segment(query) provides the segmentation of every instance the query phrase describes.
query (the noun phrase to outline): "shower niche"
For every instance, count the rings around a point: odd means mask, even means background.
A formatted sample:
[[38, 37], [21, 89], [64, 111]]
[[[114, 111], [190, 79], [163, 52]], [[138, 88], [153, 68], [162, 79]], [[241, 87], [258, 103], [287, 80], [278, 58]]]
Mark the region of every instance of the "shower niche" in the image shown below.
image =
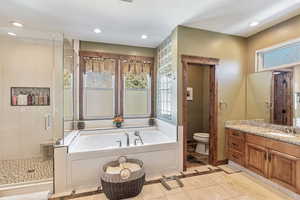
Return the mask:
[[50, 104], [50, 88], [38, 87], [11, 87], [11, 106], [49, 106]]

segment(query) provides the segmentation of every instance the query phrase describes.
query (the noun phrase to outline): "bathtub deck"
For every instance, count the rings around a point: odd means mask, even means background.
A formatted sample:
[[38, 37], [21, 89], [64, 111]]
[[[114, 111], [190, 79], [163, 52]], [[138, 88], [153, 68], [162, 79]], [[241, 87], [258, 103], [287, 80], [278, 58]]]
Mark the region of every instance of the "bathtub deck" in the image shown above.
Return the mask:
[[0, 163], [0, 185], [20, 183], [43, 180], [53, 178], [53, 160], [44, 160], [40, 158], [33, 158], [35, 159], [31, 159], [9, 160], [1, 160]]

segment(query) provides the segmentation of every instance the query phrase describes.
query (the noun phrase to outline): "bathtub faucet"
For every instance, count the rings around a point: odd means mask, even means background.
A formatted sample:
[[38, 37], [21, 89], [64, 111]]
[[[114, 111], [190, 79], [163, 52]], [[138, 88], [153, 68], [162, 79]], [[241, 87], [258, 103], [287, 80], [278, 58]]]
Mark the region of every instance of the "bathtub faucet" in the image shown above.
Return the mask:
[[130, 146], [130, 141], [129, 134], [126, 132], [124, 132], [127, 138], [127, 146]]
[[134, 135], [138, 137], [141, 143], [144, 144], [144, 143], [142, 139], [138, 130], [136, 130], [135, 132], [134, 130]]

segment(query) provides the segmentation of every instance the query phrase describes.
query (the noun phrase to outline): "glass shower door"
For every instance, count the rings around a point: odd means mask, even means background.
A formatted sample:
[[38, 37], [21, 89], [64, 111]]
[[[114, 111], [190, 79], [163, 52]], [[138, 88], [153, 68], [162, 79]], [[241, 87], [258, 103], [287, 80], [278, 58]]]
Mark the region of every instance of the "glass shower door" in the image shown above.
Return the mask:
[[16, 36], [7, 35], [0, 26], [0, 116], [0, 189], [6, 187], [29, 183], [33, 183], [42, 181], [51, 182], [53, 178], [53, 144], [62, 137], [63, 118], [62, 105], [62, 70], [63, 66], [62, 51], [62, 36], [58, 34], [48, 33], [22, 29], [16, 31]]

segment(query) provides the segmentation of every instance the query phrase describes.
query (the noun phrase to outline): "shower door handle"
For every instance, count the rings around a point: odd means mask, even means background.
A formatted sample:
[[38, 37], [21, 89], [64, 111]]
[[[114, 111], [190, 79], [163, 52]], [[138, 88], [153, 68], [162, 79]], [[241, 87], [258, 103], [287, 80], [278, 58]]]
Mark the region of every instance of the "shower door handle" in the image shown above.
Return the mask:
[[52, 119], [51, 114], [47, 114], [44, 119], [45, 121], [45, 130], [47, 130], [51, 128], [52, 122], [51, 124]]

